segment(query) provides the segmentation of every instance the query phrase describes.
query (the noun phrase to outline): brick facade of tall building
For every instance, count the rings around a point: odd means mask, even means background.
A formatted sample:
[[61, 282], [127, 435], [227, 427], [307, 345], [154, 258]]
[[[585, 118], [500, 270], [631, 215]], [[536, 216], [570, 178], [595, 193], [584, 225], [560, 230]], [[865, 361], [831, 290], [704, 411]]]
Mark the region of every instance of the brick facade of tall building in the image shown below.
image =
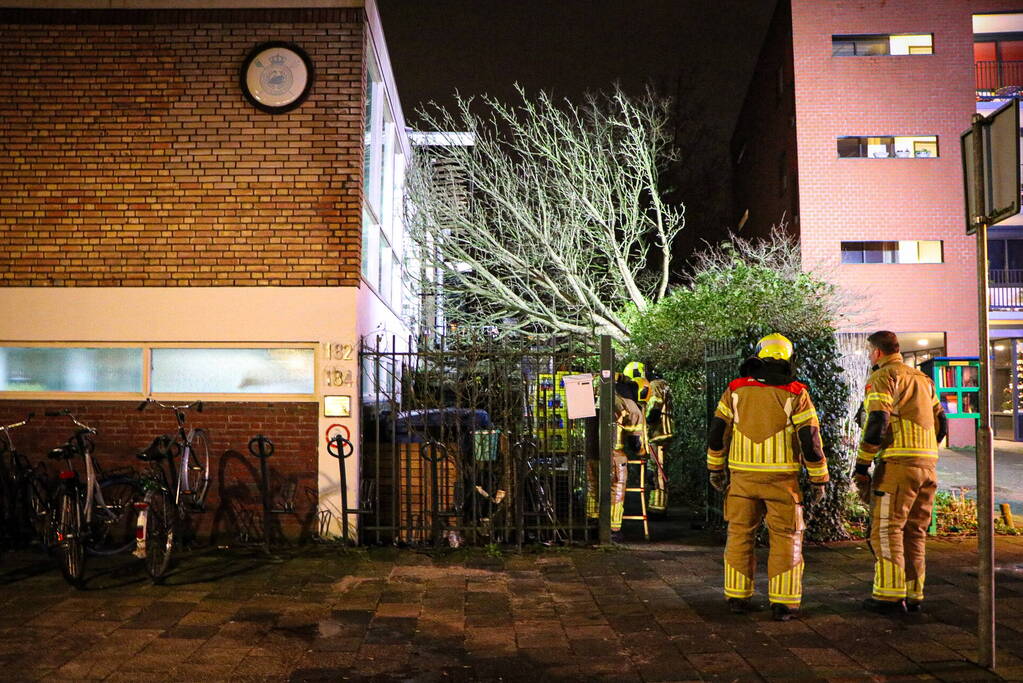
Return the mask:
[[[941, 340], [940, 353], [952, 356], [978, 355], [976, 238], [965, 235], [963, 182], [959, 138], [977, 108], [974, 56], [973, 13], [1021, 11], [1019, 0], [913, 2], [782, 0], [778, 14], [791, 10], [791, 36], [780, 30], [771, 31], [760, 60], [781, 60], [787, 46], [792, 48], [794, 87], [790, 100], [795, 119], [788, 119], [761, 83], [751, 86], [734, 140], [772, 149], [786, 139], [798, 165], [798, 232], [804, 267], [821, 271], [856, 297], [861, 313], [840, 322], [842, 332], [868, 332], [882, 328]], [[736, 214], [775, 206], [752, 190], [757, 180], [778, 177], [777, 153], [736, 167]], [[879, 152], [855, 156], [838, 149], [850, 136], [862, 136], [864, 146], [899, 137], [936, 136], [937, 154]], [[904, 262], [893, 255], [843, 259], [843, 251], [868, 242], [864, 248], [892, 252], [913, 241], [934, 245], [940, 241], [940, 262]], [[930, 36], [930, 50], [897, 50], [884, 43], [892, 36]], [[953, 426], [953, 444], [972, 441], [972, 420], [956, 420]], [[862, 51], [843, 49], [840, 42], [865, 46]]]
[[[4, 142], [0, 165], [0, 238], [6, 246], [0, 257], [0, 286], [358, 286], [361, 224], [362, 113], [364, 25], [360, 9], [307, 9], [303, 10], [0, 11], [0, 90], [0, 136]], [[269, 39], [299, 43], [315, 64], [314, 85], [304, 105], [285, 114], [268, 114], [247, 103], [239, 86], [239, 66], [252, 47]]]

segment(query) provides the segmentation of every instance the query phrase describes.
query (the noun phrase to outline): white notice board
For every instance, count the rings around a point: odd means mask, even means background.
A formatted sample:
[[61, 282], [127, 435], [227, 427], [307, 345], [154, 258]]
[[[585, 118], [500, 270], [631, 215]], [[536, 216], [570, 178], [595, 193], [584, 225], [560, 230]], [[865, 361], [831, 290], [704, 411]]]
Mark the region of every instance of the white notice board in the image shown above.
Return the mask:
[[567, 375], [563, 377], [567, 407], [567, 415], [569, 419], [596, 417], [596, 407], [593, 386], [593, 374], [580, 374], [578, 375]]

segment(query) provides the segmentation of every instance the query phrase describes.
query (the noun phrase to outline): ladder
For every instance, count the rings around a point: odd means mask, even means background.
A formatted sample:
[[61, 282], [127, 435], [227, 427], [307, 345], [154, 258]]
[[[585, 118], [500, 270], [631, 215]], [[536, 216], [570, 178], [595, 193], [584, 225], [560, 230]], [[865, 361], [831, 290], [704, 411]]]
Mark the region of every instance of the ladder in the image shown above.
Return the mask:
[[[646, 486], [646, 459], [627, 459], [625, 498], [623, 506], [628, 504], [629, 498], [629, 494], [639, 494], [640, 508], [641, 514], [635, 515], [623, 515], [622, 520], [641, 520], [643, 524], [644, 540], [650, 541], [649, 531]], [[638, 467], [638, 486], [630, 487], [629, 483], [633, 478], [631, 475], [637, 465]]]

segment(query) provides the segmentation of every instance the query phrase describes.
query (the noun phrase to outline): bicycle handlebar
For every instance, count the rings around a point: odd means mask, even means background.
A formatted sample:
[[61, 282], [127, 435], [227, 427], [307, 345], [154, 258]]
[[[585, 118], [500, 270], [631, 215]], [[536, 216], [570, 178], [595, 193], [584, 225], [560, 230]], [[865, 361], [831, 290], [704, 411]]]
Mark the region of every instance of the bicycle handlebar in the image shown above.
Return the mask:
[[140, 403], [137, 409], [141, 411], [145, 410], [150, 404], [155, 404], [162, 408], [177, 411], [192, 409], [194, 408], [199, 413], [203, 412], [203, 401], [199, 400], [183, 405], [176, 405], [164, 404], [161, 402], [151, 398], [147, 398], [141, 403]]
[[70, 411], [69, 409], [64, 409], [60, 410], [48, 410], [44, 412], [47, 417], [54, 417], [67, 416], [76, 426], [85, 431], [92, 434], [97, 434], [97, 430], [94, 428], [84, 424], [77, 419]]
[[35, 412], [29, 412], [24, 420], [12, 424], [6, 425], [0, 425], [0, 431], [6, 431], [10, 429], [15, 429], [27, 425], [35, 416]]

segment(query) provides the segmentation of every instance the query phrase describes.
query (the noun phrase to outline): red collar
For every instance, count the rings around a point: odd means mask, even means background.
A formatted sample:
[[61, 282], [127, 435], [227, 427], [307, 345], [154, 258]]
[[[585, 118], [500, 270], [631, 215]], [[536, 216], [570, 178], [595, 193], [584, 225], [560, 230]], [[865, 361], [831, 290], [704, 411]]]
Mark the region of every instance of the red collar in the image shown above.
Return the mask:
[[732, 381], [729, 385], [729, 389], [733, 391], [739, 388], [746, 387], [763, 387], [779, 389], [793, 394], [798, 395], [807, 389], [806, 385], [796, 381], [783, 385], [770, 385], [759, 381], [751, 377], [743, 377]]

